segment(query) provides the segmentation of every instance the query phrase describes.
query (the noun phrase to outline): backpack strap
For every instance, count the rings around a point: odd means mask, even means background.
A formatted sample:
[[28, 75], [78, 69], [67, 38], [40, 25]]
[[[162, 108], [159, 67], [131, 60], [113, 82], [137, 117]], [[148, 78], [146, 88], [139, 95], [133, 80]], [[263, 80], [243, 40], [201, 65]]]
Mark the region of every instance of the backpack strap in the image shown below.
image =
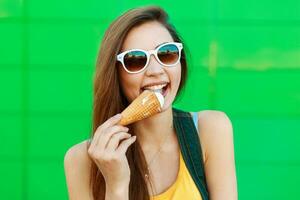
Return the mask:
[[207, 189], [207, 185], [204, 170], [204, 165], [202, 157], [202, 153], [198, 134], [191, 115], [190, 113], [179, 110], [180, 109], [173, 108], [173, 122], [176, 132], [180, 147], [184, 160], [192, 178], [196, 185], [201, 195], [203, 200], [208, 200], [209, 198]]

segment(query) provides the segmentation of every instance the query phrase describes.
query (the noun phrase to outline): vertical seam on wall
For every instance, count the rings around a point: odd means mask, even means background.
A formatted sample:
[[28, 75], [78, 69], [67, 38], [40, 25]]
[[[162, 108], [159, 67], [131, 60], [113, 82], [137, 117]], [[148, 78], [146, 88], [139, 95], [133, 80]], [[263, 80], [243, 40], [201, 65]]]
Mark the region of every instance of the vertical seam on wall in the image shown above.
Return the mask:
[[215, 0], [211, 1], [211, 7], [210, 14], [211, 12], [210, 21], [210, 29], [211, 37], [209, 47], [209, 57], [208, 72], [210, 80], [209, 83], [209, 108], [212, 109], [216, 109], [216, 78], [217, 74], [218, 56], [218, 0]]
[[23, 200], [28, 200], [28, 157], [29, 123], [29, 107], [28, 109], [29, 101], [28, 97], [29, 91], [29, 69], [28, 64], [29, 66], [28, 55], [28, 37], [29, 33], [28, 26], [28, 1], [24, 0], [22, 7], [22, 18], [21, 22], [22, 32], [22, 50], [21, 73], [21, 89], [22, 93], [21, 106], [22, 111], [21, 112], [22, 140], [22, 156], [21, 161], [22, 173], [22, 185], [21, 192]]

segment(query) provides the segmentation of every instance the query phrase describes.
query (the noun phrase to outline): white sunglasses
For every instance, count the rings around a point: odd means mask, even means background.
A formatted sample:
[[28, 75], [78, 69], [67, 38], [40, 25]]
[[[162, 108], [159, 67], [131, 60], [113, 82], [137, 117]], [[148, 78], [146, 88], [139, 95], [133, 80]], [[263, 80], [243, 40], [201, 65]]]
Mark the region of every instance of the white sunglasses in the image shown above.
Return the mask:
[[181, 51], [183, 47], [182, 43], [174, 42], [167, 42], [169, 43], [164, 43], [160, 45], [154, 50], [150, 50], [148, 51], [140, 49], [134, 49], [128, 50], [117, 55], [117, 61], [121, 62], [122, 65], [125, 70], [129, 73], [137, 73], [141, 72], [147, 68], [150, 58], [151, 55], [153, 54], [158, 62], [162, 65], [166, 67], [171, 67], [176, 65], [180, 61], [181, 55]]

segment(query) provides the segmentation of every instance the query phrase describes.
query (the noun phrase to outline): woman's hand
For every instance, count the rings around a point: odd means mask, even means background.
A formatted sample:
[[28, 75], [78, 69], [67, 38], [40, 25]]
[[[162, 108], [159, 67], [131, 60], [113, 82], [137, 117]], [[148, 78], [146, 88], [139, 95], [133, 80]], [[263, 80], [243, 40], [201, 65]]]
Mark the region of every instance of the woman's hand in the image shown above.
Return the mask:
[[99, 126], [96, 131], [91, 142], [91, 144], [88, 150], [88, 153], [91, 158], [96, 164], [104, 177], [107, 186], [111, 190], [124, 188], [129, 186], [130, 178], [130, 170], [128, 162], [126, 155], [126, 152], [129, 146], [136, 141], [136, 136], [131, 137], [131, 136], [128, 132], [129, 128], [116, 124], [121, 120], [121, 115], [119, 114], [112, 117]]

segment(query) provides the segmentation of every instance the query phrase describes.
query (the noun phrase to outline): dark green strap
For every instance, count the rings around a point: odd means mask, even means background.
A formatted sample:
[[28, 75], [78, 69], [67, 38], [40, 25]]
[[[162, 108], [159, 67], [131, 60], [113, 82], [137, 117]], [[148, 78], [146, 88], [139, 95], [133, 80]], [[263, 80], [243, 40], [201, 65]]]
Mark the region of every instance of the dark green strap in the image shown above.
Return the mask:
[[198, 133], [194, 124], [190, 113], [179, 110], [180, 109], [173, 108], [173, 122], [176, 132], [183, 157], [190, 174], [196, 185], [201, 195], [203, 200], [208, 200], [209, 198], [207, 188], [206, 180], [204, 170], [204, 166], [202, 157], [202, 153], [199, 138]]

